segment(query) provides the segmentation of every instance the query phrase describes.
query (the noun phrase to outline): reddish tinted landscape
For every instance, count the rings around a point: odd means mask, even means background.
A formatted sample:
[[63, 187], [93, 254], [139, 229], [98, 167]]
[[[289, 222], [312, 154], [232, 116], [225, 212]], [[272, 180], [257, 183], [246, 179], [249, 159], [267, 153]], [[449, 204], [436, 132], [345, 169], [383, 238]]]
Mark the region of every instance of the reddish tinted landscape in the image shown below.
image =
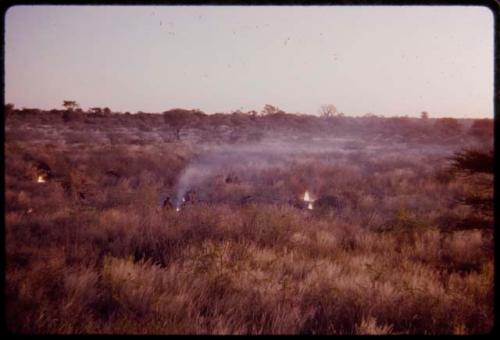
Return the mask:
[[176, 109], [161, 113], [118, 113], [99, 108], [83, 111], [68, 100], [62, 110], [17, 109], [10, 104], [5, 107], [5, 169], [6, 323], [12, 333], [296, 334], [473, 334], [489, 332], [493, 326], [493, 120], [481, 119], [384, 117], [346, 117], [324, 109], [322, 117], [287, 113], [269, 105], [261, 112], [238, 112], [207, 115], [201, 111]]

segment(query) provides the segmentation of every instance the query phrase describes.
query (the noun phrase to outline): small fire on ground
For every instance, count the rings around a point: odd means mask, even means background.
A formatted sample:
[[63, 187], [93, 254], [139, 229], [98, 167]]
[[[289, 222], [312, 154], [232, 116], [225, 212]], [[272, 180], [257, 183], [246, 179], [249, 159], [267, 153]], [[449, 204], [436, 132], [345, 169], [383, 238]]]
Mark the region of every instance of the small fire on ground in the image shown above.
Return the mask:
[[180, 210], [181, 205], [186, 202], [186, 201], [185, 197], [182, 197], [182, 202], [176, 206], [175, 210], [177, 211], [175, 212], [179, 212]]
[[46, 181], [45, 177], [41, 175], [40, 174], [37, 178], [37, 183], [45, 183]]
[[307, 209], [312, 210], [313, 210], [313, 207], [314, 199], [312, 199], [309, 193], [310, 192], [306, 190], [304, 194], [303, 200], [307, 203]]

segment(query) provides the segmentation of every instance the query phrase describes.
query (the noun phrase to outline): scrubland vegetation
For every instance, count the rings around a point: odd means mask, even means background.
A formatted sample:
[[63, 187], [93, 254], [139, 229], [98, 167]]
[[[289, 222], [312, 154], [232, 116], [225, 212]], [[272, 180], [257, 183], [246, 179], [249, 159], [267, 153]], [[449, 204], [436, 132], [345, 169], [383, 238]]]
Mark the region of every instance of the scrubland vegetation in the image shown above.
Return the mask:
[[[5, 109], [5, 168], [6, 324], [13, 333], [294, 334], [473, 334], [489, 332], [493, 326], [493, 257], [492, 161], [493, 120], [314, 116], [273, 112], [263, 115], [241, 113], [206, 115], [198, 111], [174, 110], [161, 114], [119, 114], [97, 108], [82, 113], [66, 105], [66, 110]], [[174, 201], [187, 189], [196, 191], [197, 199], [179, 210], [160, 204], [166, 194]], [[304, 207], [302, 199], [307, 189], [315, 201], [313, 211]]]

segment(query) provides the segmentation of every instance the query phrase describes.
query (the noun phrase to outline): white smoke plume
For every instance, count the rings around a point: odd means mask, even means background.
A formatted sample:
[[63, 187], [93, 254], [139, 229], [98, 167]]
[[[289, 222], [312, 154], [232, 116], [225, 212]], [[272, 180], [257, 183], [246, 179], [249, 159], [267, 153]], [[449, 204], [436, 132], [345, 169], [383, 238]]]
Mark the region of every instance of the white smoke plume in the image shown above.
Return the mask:
[[[176, 208], [180, 207], [186, 194], [190, 189], [203, 188], [208, 180], [219, 174], [226, 173], [231, 170], [235, 170], [239, 176], [254, 179], [259, 170], [270, 168], [282, 168], [302, 162], [307, 163], [311, 157], [319, 155], [324, 159], [330, 162], [333, 160], [341, 162], [345, 155], [362, 153], [378, 155], [377, 147], [384, 147], [372, 142], [366, 144], [362, 142], [359, 148], [348, 147], [353, 143], [360, 143], [358, 139], [333, 137], [327, 138], [311, 138], [307, 140], [295, 138], [291, 138], [278, 138], [268, 139], [256, 144], [238, 145], [220, 145], [203, 147], [201, 152], [185, 169], [181, 174], [175, 188], [176, 196], [173, 202]], [[407, 149], [408, 152], [422, 153], [421, 149], [414, 150], [406, 145], [401, 144], [393, 147]], [[396, 154], [400, 153], [399, 149]]]

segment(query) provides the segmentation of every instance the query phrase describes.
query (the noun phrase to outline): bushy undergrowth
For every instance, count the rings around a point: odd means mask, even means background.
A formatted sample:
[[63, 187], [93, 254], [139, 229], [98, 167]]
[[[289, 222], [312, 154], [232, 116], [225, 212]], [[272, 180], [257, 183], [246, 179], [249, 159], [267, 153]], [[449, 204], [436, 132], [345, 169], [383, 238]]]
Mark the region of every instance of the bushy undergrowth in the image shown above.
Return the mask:
[[[9, 331], [20, 333], [288, 334], [473, 334], [489, 332], [493, 326], [493, 242], [490, 228], [455, 228], [470, 215], [470, 206], [456, 203], [455, 198], [474, 189], [468, 179], [447, 174], [447, 159], [460, 145], [440, 149], [440, 145], [396, 148], [395, 143], [378, 144], [369, 140], [350, 141], [346, 149], [295, 153], [288, 165], [250, 169], [233, 181], [224, 180], [232, 168], [212, 175], [205, 184], [205, 198], [178, 211], [161, 207], [160, 197], [166, 192], [174, 196], [179, 175], [202, 151], [187, 140], [166, 139], [150, 140], [141, 137], [134, 128], [123, 128], [124, 140], [109, 138], [87, 141], [93, 132], [76, 128], [81, 122], [77, 120], [55, 141], [44, 140], [47, 128], [35, 128], [29, 138], [8, 133], [5, 147], [6, 257], [6, 320]], [[324, 203], [311, 210], [298, 206], [306, 189]], [[50, 171], [44, 182], [38, 183], [42, 162]], [[242, 196], [251, 196], [253, 200], [241, 201]]]

